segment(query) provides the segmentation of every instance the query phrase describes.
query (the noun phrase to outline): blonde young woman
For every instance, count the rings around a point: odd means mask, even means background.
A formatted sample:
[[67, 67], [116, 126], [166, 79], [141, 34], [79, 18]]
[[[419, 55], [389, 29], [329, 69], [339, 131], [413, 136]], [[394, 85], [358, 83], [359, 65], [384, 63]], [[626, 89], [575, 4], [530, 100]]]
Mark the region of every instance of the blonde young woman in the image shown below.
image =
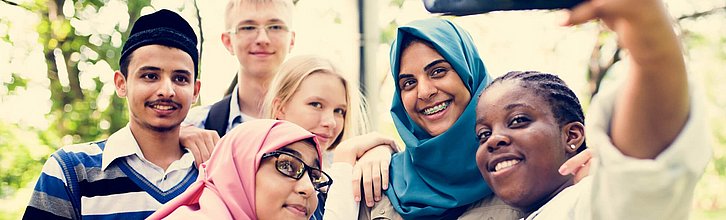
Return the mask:
[[[337, 67], [329, 60], [318, 56], [310, 55], [304, 55], [291, 58], [282, 64], [278, 73], [271, 83], [263, 105], [263, 116], [276, 119], [290, 121], [306, 129], [315, 135], [324, 153], [325, 161], [333, 161], [333, 163], [324, 164], [324, 168], [330, 172], [333, 179], [356, 179], [352, 185], [349, 181], [336, 183], [332, 187], [338, 188], [334, 194], [327, 195], [331, 212], [326, 213], [326, 218], [336, 218], [336, 212], [347, 213], [358, 210], [357, 202], [361, 199], [356, 197], [354, 201], [337, 201], [337, 195], [348, 195], [342, 197], [347, 198], [356, 190], [360, 190], [358, 181], [362, 180], [365, 186], [364, 191], [366, 196], [381, 195], [381, 188], [386, 188], [388, 184], [387, 173], [391, 152], [396, 150], [394, 140], [376, 133], [367, 133], [367, 120], [365, 108], [365, 101], [354, 83], [350, 83]], [[368, 152], [376, 155], [375, 159], [355, 162], [362, 155]], [[322, 218], [322, 209], [324, 204], [322, 200], [315, 214], [314, 219]], [[335, 150], [335, 158], [331, 160], [333, 153]]]

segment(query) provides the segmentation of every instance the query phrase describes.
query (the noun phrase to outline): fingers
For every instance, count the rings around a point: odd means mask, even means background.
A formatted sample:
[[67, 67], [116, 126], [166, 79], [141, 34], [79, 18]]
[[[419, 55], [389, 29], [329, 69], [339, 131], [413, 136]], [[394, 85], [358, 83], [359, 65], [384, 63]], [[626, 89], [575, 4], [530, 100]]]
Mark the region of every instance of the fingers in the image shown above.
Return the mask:
[[573, 174], [579, 170], [580, 168], [591, 160], [593, 156], [592, 154], [592, 150], [589, 148], [574, 156], [565, 162], [558, 170], [561, 175], [566, 175]]
[[383, 190], [387, 190], [389, 185], [389, 172], [390, 160], [382, 160], [380, 164], [381, 181], [382, 187]]
[[596, 5], [590, 1], [586, 1], [582, 3], [569, 10], [568, 16], [565, 20], [561, 25], [565, 26], [569, 26], [581, 24], [598, 17], [597, 9]]
[[354, 199], [357, 203], [361, 201], [361, 195], [360, 197], [361, 191], [361, 179], [362, 173], [359, 164], [356, 164], [354, 167], [352, 177], [353, 191]]
[[215, 131], [207, 130], [191, 126], [185, 126], [180, 129], [180, 144], [185, 147], [194, 155], [195, 163], [198, 166], [205, 161], [207, 161], [211, 156], [211, 154], [215, 145], [219, 140], [219, 135]]
[[363, 180], [363, 191], [367, 207], [371, 207], [375, 204], [374, 203], [372, 188], [372, 172], [371, 168], [369, 164], [365, 164], [360, 168], [362, 168]]
[[203, 162], [204, 161], [202, 158], [201, 153], [198, 146], [194, 143], [192, 143], [184, 146], [193, 154], [194, 158], [195, 166], [199, 167]]
[[575, 185], [577, 183], [584, 178], [589, 175], [590, 167], [593, 162], [597, 160], [597, 158], [593, 158], [585, 163], [581, 168], [576, 171], [574, 171], [574, 181]]
[[382, 187], [381, 178], [382, 175], [381, 170], [380, 163], [373, 163], [371, 167], [371, 172], [373, 196], [374, 201], [376, 202], [380, 201], [381, 195], [381, 185]]
[[211, 157], [211, 153], [213, 152], [214, 147], [219, 140], [220, 138], [218, 134], [216, 132], [212, 131], [205, 131], [203, 139], [204, 142], [203, 149], [199, 149], [201, 150], [201, 156], [203, 161], [207, 161]]

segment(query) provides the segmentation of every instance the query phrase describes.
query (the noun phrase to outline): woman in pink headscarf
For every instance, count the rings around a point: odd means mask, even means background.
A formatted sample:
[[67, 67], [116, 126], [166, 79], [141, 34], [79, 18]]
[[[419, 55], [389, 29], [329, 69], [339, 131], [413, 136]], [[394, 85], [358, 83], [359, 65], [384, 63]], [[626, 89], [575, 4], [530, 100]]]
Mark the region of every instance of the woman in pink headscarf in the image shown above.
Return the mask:
[[223, 219], [295, 219], [308, 220], [317, 206], [317, 192], [326, 192], [332, 181], [329, 176], [320, 170], [321, 162], [321, 152], [311, 133], [293, 123], [284, 121], [260, 119], [247, 122], [235, 128], [222, 138], [215, 148], [209, 160], [200, 166], [202, 177], [183, 193], [152, 214], [149, 219]]

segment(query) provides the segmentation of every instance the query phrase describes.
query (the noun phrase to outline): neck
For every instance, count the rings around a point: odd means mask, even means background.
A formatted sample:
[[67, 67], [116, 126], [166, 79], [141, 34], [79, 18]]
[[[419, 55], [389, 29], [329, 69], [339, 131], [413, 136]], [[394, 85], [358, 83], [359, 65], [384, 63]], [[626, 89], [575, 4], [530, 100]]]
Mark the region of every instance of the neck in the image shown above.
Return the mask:
[[[269, 84], [272, 79], [271, 74], [245, 74], [241, 72], [238, 76], [238, 96], [240, 111], [245, 114], [257, 118], [262, 118], [262, 106]], [[267, 77], [259, 76], [263, 75]]]
[[181, 158], [182, 154], [182, 150], [179, 141], [179, 127], [177, 127], [167, 131], [158, 131], [139, 125], [136, 123], [130, 123], [130, 129], [132, 134], [136, 140], [146, 160], [160, 167], [165, 170], [168, 168], [171, 163]]
[[527, 208], [523, 208], [522, 211], [526, 212], [525, 216], [528, 216], [535, 211], [539, 209], [555, 197], [562, 191], [567, 188], [573, 185], [574, 185], [574, 179], [573, 177], [569, 177], [558, 187], [551, 193], [538, 202], [534, 205]]

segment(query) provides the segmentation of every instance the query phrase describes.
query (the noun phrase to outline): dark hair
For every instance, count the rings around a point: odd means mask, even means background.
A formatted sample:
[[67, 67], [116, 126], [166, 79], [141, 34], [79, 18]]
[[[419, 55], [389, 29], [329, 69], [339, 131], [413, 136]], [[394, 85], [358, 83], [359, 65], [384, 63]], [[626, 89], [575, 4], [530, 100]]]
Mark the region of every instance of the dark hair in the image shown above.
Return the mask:
[[[520, 80], [522, 87], [531, 89], [539, 96], [544, 98], [550, 105], [551, 110], [560, 127], [571, 122], [579, 122], [585, 125], [583, 111], [580, 103], [577, 97], [571, 89], [567, 86], [565, 82], [556, 75], [534, 71], [512, 71], [495, 79], [491, 84], [500, 83], [507, 80]], [[588, 148], [584, 142], [578, 149], [578, 153]]]
[[133, 58], [133, 53], [132, 53], [120, 60], [119, 66], [119, 70], [126, 79], [128, 76], [128, 67], [130, 63]]

